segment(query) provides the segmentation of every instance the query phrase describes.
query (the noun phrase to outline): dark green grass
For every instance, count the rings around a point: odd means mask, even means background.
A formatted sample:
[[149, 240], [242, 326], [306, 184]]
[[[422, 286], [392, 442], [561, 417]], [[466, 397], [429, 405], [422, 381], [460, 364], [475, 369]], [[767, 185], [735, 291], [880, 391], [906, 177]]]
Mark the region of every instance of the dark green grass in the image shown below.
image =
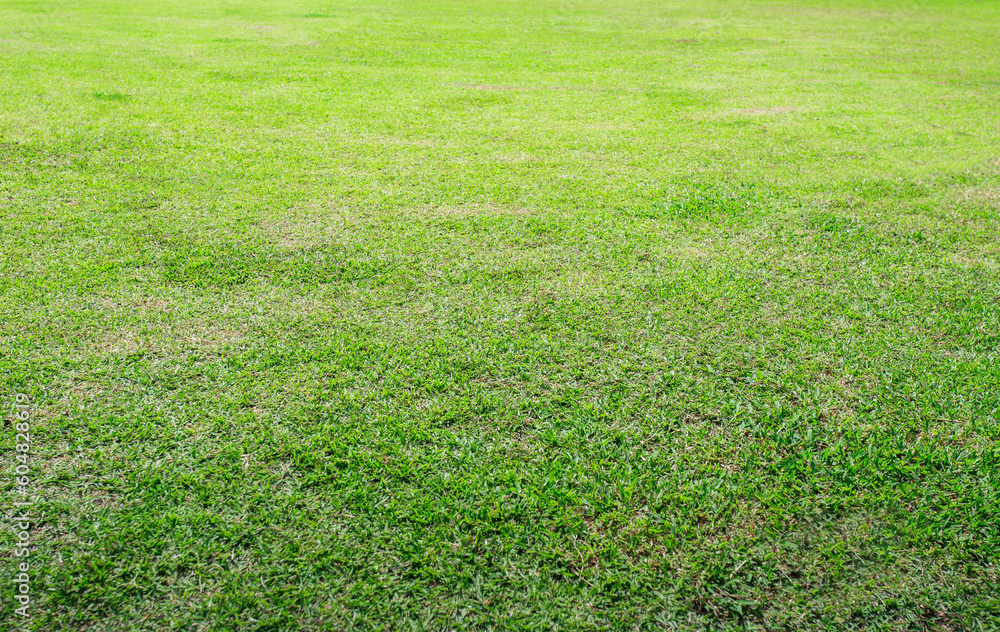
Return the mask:
[[[1, 379], [9, 402], [4, 435], [7, 498], [13, 495], [13, 393], [33, 397], [33, 476], [41, 518], [33, 531], [33, 629], [154, 630], [707, 630], [991, 630], [1000, 627], [1000, 357], [1000, 69], [998, 4], [894, 1], [877, 3], [455, 2], [0, 3]], [[14, 533], [0, 534], [0, 585], [12, 586]], [[0, 628], [21, 626], [7, 587], [0, 598]]]

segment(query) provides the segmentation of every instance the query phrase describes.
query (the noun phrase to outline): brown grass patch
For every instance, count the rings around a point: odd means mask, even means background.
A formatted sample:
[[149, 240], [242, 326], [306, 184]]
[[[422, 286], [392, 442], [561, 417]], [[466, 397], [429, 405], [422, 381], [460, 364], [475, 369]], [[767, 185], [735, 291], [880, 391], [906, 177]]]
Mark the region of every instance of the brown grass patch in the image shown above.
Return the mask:
[[151, 353], [165, 353], [176, 352], [183, 348], [197, 347], [202, 350], [215, 351], [243, 340], [246, 336], [246, 331], [238, 328], [229, 328], [200, 321], [180, 323], [172, 327], [168, 326], [154, 331], [142, 331], [127, 327], [102, 332], [83, 346], [84, 351], [106, 356], [136, 353], [140, 351]]
[[297, 250], [332, 243], [335, 235], [345, 227], [350, 214], [345, 209], [324, 209], [318, 204], [283, 218], [270, 220], [262, 220], [259, 225], [263, 233], [281, 248], [287, 250]]
[[950, 255], [949, 260], [954, 264], [966, 268], [975, 268], [981, 266], [988, 268], [994, 269], [998, 268], [997, 257], [1000, 252], [991, 253], [987, 252], [976, 253], [958, 252]]
[[963, 202], [970, 202], [982, 204], [994, 208], [1000, 208], [1000, 187], [970, 187], [962, 191], [961, 195]]
[[536, 214], [534, 210], [523, 207], [508, 207], [490, 204], [471, 204], [471, 205], [426, 207], [415, 211], [411, 214], [421, 217], [430, 218], [440, 218], [486, 216], [527, 216]]
[[116, 355], [124, 353], [135, 353], [140, 349], [153, 350], [148, 340], [141, 339], [134, 330], [127, 328], [106, 332], [95, 340], [92, 347], [102, 355]]
[[532, 88], [504, 85], [474, 84], [457, 84], [461, 87], [485, 91], [527, 91], [532, 90]]
[[788, 106], [778, 106], [780, 107], [760, 108], [738, 109], [730, 110], [729, 114], [732, 114], [744, 116], [759, 116], [781, 114], [801, 111], [803, 108]]
[[190, 329], [184, 330], [182, 334], [182, 339], [203, 348], [216, 349], [239, 341], [246, 337], [246, 331], [240, 330], [230, 329], [213, 325], [199, 324]]
[[705, 247], [706, 245], [696, 243], [692, 243], [683, 245], [666, 248], [661, 257], [672, 260], [695, 261], [704, 261], [715, 258], [718, 254], [711, 246]]
[[488, 84], [453, 84], [457, 87], [486, 91], [507, 91], [520, 92], [543, 91], [572, 91], [595, 92], [609, 91], [622, 92], [642, 92], [645, 88], [622, 86], [593, 87], [589, 86], [552, 85], [538, 86], [519, 86]]

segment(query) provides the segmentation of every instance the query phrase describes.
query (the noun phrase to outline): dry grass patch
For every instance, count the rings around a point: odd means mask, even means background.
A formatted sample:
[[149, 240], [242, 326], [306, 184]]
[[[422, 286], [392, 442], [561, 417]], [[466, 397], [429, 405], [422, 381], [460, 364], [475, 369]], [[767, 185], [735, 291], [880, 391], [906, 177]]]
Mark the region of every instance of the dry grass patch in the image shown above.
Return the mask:
[[244, 329], [232, 329], [204, 323], [197, 323], [190, 327], [183, 329], [181, 335], [182, 339], [200, 348], [215, 350], [242, 341], [247, 335]]
[[149, 340], [144, 338], [132, 328], [121, 328], [111, 331], [105, 332], [92, 343], [91, 348], [99, 353], [97, 355], [110, 355], [131, 354], [140, 350], [153, 351], [154, 347], [150, 344]]
[[981, 204], [993, 209], [1000, 209], [1000, 187], [992, 186], [981, 186], [977, 187], [969, 187], [962, 191], [961, 195], [962, 201]]
[[[541, 216], [545, 214], [537, 210], [519, 206], [504, 206], [492, 204], [468, 204], [455, 206], [440, 206], [424, 207], [406, 212], [421, 218], [435, 219], [440, 218], [484, 217], [499, 216]], [[512, 163], [519, 160], [511, 160]]]
[[262, 221], [260, 226], [263, 233], [282, 249], [290, 251], [309, 248], [331, 243], [335, 234], [346, 225], [346, 216], [341, 214], [321, 215], [309, 217], [290, 217], [271, 222]]
[[952, 253], [948, 258], [950, 262], [963, 268], [974, 268], [983, 267], [996, 272], [1000, 266], [997, 260], [1000, 251], [991, 251], [984, 248], [978, 252], [960, 252]]
[[150, 330], [122, 327], [102, 332], [96, 337], [84, 343], [83, 350], [91, 355], [104, 356], [115, 356], [140, 352], [159, 354], [175, 353], [187, 348], [196, 348], [201, 350], [216, 351], [243, 340], [247, 334], [246, 329], [221, 326], [200, 320], [194, 320]]
[[803, 108], [790, 106], [776, 106], [778, 107], [760, 108], [738, 109], [730, 110], [725, 114], [744, 116], [761, 116], [782, 114], [802, 111]]

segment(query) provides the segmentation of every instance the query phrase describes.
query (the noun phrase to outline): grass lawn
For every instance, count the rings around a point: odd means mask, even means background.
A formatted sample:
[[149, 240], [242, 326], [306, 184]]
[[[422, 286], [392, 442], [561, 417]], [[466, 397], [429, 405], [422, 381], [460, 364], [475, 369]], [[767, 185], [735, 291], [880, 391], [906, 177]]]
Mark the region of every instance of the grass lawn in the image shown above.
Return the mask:
[[650, 0], [0, 1], [0, 378], [5, 508], [17, 501], [15, 393], [30, 395], [31, 619], [15, 614], [16, 528], [0, 530], [0, 630], [998, 630], [1000, 614], [1000, 2]]

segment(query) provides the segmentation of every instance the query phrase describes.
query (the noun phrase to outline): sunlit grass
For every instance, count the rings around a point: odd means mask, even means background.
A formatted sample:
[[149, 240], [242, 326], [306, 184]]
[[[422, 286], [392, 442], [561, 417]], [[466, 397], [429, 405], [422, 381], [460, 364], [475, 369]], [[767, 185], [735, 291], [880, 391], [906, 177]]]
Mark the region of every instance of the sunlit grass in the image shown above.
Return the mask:
[[[43, 519], [34, 532], [35, 629], [151, 630], [488, 629], [992, 629], [999, 626], [1000, 406], [1000, 109], [1000, 6], [994, 3], [450, 2], [282, 2], [0, 3], [0, 189], [2, 266], [0, 376], [12, 406], [16, 391], [34, 398], [33, 463]], [[10, 557], [0, 568], [5, 586], [16, 571]], [[2, 445], [12, 453], [11, 413]], [[17, 623], [7, 599], [2, 623]]]

